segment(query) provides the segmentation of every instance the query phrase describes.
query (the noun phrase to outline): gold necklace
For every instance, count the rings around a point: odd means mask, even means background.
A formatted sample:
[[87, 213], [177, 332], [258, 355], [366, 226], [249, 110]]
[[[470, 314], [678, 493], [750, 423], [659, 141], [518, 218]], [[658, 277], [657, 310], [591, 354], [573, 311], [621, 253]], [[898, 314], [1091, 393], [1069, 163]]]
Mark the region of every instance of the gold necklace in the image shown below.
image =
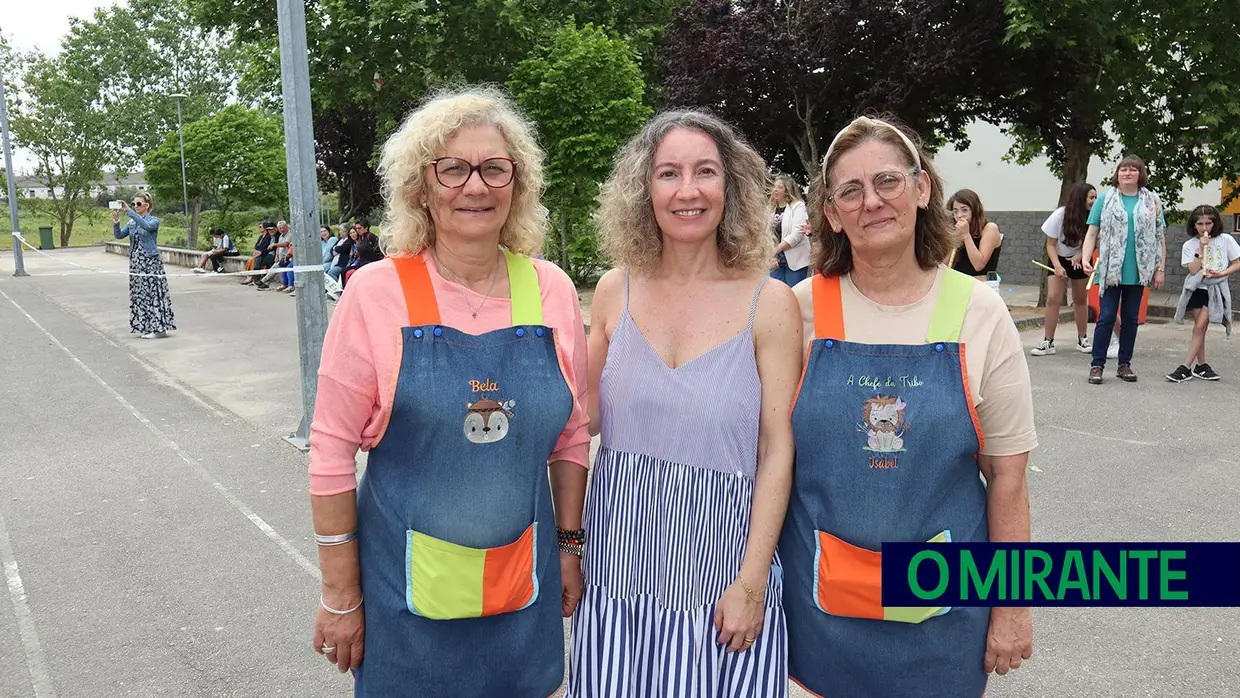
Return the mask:
[[[497, 282], [499, 265], [498, 257], [492, 276], [491, 284], [479, 305], [477, 309], [473, 308], [466, 293], [461, 291], [462, 296], [470, 310], [472, 318], [476, 320], [478, 313], [489, 298]], [[448, 272], [456, 284], [465, 288], [469, 288], [467, 283], [450, 269], [442, 265], [436, 253], [432, 250], [431, 254], [435, 262], [437, 269]]]

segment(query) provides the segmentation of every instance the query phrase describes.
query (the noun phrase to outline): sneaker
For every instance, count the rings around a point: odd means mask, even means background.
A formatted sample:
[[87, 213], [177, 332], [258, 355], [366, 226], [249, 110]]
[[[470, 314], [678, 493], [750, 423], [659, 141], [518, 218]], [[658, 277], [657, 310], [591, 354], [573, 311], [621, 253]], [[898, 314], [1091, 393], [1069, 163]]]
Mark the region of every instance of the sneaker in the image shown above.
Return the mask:
[[169, 335], [164, 331], [157, 332], [152, 332], [141, 335], [142, 339], [148, 339], [165, 338]]
[[1103, 383], [1103, 368], [1100, 366], [1091, 366], [1089, 374], [1088, 382], [1095, 385]]
[[260, 280], [261, 281], [255, 281], [253, 285], [259, 290], [266, 290], [270, 288], [270, 286]]
[[1053, 339], [1043, 338], [1037, 346], [1030, 351], [1033, 356], [1054, 355], [1056, 352]]
[[1077, 351], [1088, 354], [1092, 352], [1092, 343], [1085, 335], [1078, 338], [1076, 345]]
[[1207, 364], [1197, 364], [1192, 371], [1192, 375], [1200, 379], [1208, 381], [1216, 381], [1220, 378], [1218, 374], [1214, 372], [1212, 368]]
[[1129, 382], [1135, 382], [1138, 380], [1136, 374], [1131, 369], [1129, 364], [1120, 364], [1117, 369], [1116, 376], [1122, 380]]
[[1181, 383], [1193, 379], [1193, 373], [1184, 365], [1180, 365], [1176, 370], [1170, 373], [1165, 376], [1168, 381], [1176, 383]]
[[1112, 359], [1117, 359], [1119, 351], [1119, 343], [1117, 338], [1113, 337], [1108, 347], [1107, 354], [1107, 358]]
[[201, 267], [196, 267], [193, 269], [193, 273], [199, 274], [203, 274], [208, 273], [206, 269]]

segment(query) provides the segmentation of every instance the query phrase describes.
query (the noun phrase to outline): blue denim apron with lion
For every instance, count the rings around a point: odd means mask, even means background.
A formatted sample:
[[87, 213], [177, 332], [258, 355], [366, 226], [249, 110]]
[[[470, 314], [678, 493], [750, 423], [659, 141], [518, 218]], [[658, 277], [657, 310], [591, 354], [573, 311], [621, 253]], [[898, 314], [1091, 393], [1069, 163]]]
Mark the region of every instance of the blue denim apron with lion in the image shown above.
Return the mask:
[[792, 415], [797, 452], [794, 482], [779, 549], [784, 566], [790, 676], [800, 685], [823, 698], [975, 698], [983, 694], [987, 678], [983, 666], [989, 614], [986, 608], [889, 608], [881, 605], [881, 545], [886, 541], [987, 541], [986, 494], [979, 477], [978, 456], [983, 444], [969, 389], [960, 330], [976, 280], [945, 268], [925, 345], [870, 345], [845, 341], [839, 277], [816, 276], [813, 281], [815, 333]]
[[422, 258], [394, 258], [410, 315], [409, 326], [402, 329], [402, 357], [389, 424], [380, 443], [372, 449], [358, 491], [358, 537], [365, 619], [364, 658], [355, 676], [355, 696], [423, 696], [543, 698], [555, 692], [562, 682], [564, 653], [560, 571], [556, 529], [548, 475], [548, 460], [572, 412], [573, 401], [551, 328], [542, 324], [541, 296], [535, 269], [527, 258], [506, 253], [511, 290], [513, 326], [473, 336], [441, 324], [428, 271]]

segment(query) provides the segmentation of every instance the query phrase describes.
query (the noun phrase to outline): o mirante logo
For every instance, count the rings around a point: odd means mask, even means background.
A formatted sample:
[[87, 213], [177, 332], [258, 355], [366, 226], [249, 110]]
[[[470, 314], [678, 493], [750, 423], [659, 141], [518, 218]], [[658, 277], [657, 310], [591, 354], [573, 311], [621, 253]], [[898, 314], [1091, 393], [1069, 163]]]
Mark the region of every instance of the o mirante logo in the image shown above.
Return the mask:
[[882, 602], [884, 606], [910, 607], [1029, 606], [1159, 606], [1240, 607], [1240, 543], [884, 543], [882, 547]]

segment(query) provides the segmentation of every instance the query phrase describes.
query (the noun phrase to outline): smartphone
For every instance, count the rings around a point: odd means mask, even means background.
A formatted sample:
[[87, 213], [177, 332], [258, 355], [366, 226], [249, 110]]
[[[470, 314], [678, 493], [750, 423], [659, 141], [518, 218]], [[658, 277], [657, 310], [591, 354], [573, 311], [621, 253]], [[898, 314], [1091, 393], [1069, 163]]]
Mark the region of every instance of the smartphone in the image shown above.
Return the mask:
[[108, 205], [109, 209], [114, 210], [121, 210], [121, 202], [118, 200], [112, 200], [114, 201], [109, 201]]

